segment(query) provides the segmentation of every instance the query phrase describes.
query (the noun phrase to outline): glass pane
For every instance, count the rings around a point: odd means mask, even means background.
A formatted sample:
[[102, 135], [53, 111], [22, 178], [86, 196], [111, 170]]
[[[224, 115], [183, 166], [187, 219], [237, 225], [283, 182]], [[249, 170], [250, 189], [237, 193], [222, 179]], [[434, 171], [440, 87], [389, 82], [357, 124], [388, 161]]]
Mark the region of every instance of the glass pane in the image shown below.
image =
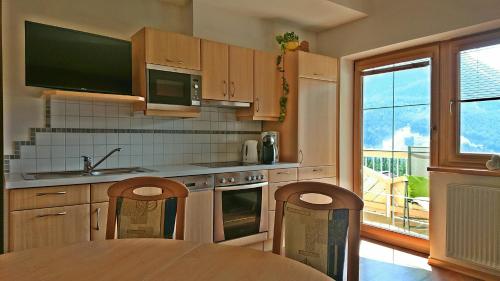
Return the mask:
[[468, 102], [461, 104], [460, 127], [460, 153], [500, 153], [500, 131], [498, 127], [500, 123], [500, 100], [494, 100], [492, 101]]
[[430, 83], [431, 75], [430, 66], [424, 67], [394, 72], [394, 102], [395, 106], [411, 105], [426, 104], [430, 104], [430, 90], [431, 92]]
[[429, 147], [430, 143], [430, 105], [423, 105], [421, 106], [408, 106], [395, 108], [394, 145], [394, 151], [408, 152], [408, 147]]
[[363, 212], [363, 223], [390, 230], [424, 238], [428, 237], [428, 205], [428, 175], [427, 170], [430, 158], [429, 148], [430, 144], [430, 114], [431, 66], [417, 68], [382, 74], [378, 77], [374, 75], [364, 76], [363, 81], [364, 106], [363, 115], [363, 167], [362, 171], [363, 181], [362, 186], [365, 205]]
[[222, 206], [223, 218], [224, 236], [226, 240], [233, 239], [259, 233], [262, 198], [262, 188], [257, 188], [255, 189], [232, 190], [222, 192]]
[[372, 109], [363, 110], [363, 146], [364, 150], [382, 150], [391, 151], [393, 147], [392, 143], [393, 135], [393, 108]]
[[483, 98], [500, 97], [500, 44], [499, 44], [489, 46], [461, 51], [459, 55], [460, 65], [460, 96], [461, 100], [467, 100], [479, 98]]
[[392, 106], [393, 104], [393, 73], [383, 73], [381, 74], [371, 75], [363, 77], [363, 108], [376, 108]]

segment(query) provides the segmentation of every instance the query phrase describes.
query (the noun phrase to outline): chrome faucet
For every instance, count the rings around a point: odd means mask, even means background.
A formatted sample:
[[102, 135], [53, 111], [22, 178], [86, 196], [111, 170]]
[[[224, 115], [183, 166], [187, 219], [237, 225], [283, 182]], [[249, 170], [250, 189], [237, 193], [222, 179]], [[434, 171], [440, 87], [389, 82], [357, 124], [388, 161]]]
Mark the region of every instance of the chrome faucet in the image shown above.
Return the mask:
[[110, 157], [113, 153], [118, 152], [123, 148], [116, 148], [111, 151], [106, 155], [99, 161], [96, 164], [92, 165], [91, 157], [87, 156], [82, 156], [84, 163], [83, 172], [87, 174], [91, 174], [94, 169], [98, 166], [105, 160]]

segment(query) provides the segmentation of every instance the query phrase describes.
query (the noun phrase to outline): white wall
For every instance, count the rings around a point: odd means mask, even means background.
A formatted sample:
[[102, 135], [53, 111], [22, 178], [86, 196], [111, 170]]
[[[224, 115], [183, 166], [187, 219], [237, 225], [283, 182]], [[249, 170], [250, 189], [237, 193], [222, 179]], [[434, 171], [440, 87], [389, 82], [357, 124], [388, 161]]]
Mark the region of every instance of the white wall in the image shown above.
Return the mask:
[[344, 187], [352, 189], [352, 158], [353, 96], [353, 66], [354, 60], [405, 48], [483, 31], [500, 27], [500, 0], [480, 0], [476, 1], [456, 0], [442, 0], [438, 1], [428, 0], [415, 1], [407, 0], [373, 0], [366, 2], [363, 8], [368, 17], [318, 33], [317, 38], [317, 49], [318, 53], [340, 58], [340, 120], [341, 132], [339, 141], [340, 175], [341, 183]]
[[300, 39], [309, 41], [311, 49], [314, 50], [316, 43], [316, 34], [312, 32], [306, 31], [293, 24], [263, 19], [242, 14], [234, 11], [226, 10], [212, 6], [202, 1], [193, 1], [193, 35], [197, 37], [203, 38], [235, 45], [263, 50], [277, 50], [277, 44], [275, 40], [275, 35], [290, 31], [294, 31], [299, 35]]
[[5, 154], [12, 154], [13, 140], [26, 140], [28, 136], [28, 129], [34, 127], [44, 127], [44, 102], [39, 96], [42, 89], [24, 86], [24, 21], [28, 20], [70, 28], [113, 37], [129, 40], [130, 36], [144, 26], [151, 26], [174, 32], [191, 33], [192, 21], [189, 17], [189, 9], [163, 3], [157, 0], [130, 0], [126, 1], [116, 0], [87, 0], [83, 1], [71, 0], [46, 0], [42, 1], [18, 0], [2, 0], [3, 55], [4, 109], [4, 140]]
[[473, 1], [467, 0], [422, 0], [418, 1], [410, 0], [372, 0], [367, 2], [366, 10], [368, 17], [322, 32], [318, 34], [318, 51], [322, 53], [337, 57], [344, 56], [415, 39], [465, 27], [493, 20], [500, 18], [500, 2], [496, 0], [477, 0]]
[[104, 1], [94, 0], [79, 1], [75, 0], [47, 0], [43, 1], [23, 0], [3, 0], [3, 21], [4, 93], [4, 140], [5, 154], [12, 154], [14, 140], [27, 140], [29, 128], [44, 127], [44, 102], [39, 96], [42, 89], [24, 86], [24, 21], [29, 20], [128, 40], [133, 33], [146, 25], [164, 30], [183, 33], [246, 47], [267, 50], [276, 49], [275, 35], [287, 31], [296, 31], [303, 40], [308, 40], [313, 50], [316, 43], [316, 34], [304, 31], [292, 24], [276, 22], [239, 14], [210, 6], [205, 3], [189, 2], [185, 7], [168, 4], [164, 1], [154, 0], [108, 0]]

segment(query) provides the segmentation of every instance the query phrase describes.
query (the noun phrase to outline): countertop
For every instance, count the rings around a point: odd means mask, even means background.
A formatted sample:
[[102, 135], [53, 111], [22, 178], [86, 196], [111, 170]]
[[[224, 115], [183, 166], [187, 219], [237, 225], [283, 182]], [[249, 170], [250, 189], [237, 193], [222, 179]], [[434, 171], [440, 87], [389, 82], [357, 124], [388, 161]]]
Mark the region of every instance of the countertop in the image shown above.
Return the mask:
[[276, 163], [278, 164], [266, 165], [262, 164], [214, 168], [205, 167], [194, 165], [177, 165], [155, 166], [145, 166], [144, 168], [154, 170], [154, 172], [150, 172], [127, 174], [96, 176], [64, 177], [52, 179], [34, 180], [25, 180], [21, 174], [10, 174], [6, 175], [6, 189], [28, 188], [49, 186], [66, 185], [87, 184], [92, 183], [111, 182], [123, 180], [128, 178], [142, 176], [173, 177], [197, 175], [212, 174], [229, 172], [233, 172], [257, 170], [265, 170], [289, 168], [296, 168], [300, 165], [297, 163]]

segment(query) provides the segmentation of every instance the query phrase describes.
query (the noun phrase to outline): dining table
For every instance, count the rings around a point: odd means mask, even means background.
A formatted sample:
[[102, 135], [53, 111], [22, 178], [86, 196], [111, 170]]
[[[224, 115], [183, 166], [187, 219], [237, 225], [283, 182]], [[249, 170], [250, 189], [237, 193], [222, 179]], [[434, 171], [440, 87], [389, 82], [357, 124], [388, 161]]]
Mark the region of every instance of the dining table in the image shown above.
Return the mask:
[[103, 281], [151, 281], [161, 280], [184, 281], [222, 281], [237, 280], [280, 281], [333, 280], [327, 276], [313, 268], [291, 259], [269, 252], [265, 252], [243, 247], [215, 244], [209, 244], [167, 239], [143, 239], [120, 239], [84, 242], [65, 246], [48, 247], [32, 249], [0, 255], [0, 280], [11, 281], [74, 281], [80, 280]]

